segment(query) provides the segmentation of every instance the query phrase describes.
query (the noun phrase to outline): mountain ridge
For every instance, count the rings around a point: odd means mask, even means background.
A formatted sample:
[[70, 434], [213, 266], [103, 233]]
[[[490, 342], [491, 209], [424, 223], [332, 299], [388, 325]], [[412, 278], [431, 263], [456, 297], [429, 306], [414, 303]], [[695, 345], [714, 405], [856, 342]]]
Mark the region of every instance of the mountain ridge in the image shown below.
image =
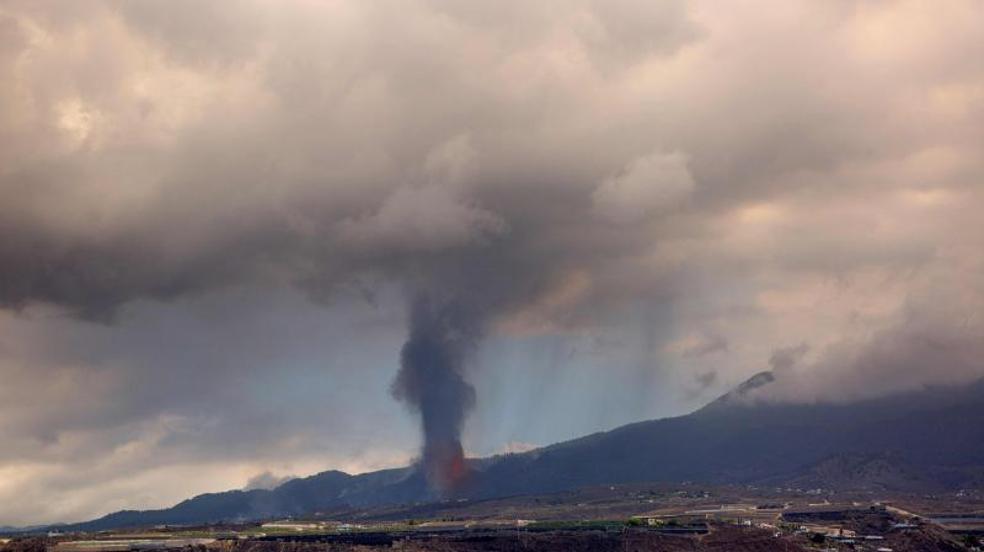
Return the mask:
[[[463, 486], [450, 498], [479, 499], [553, 492], [592, 485], [619, 483], [700, 481], [706, 483], [793, 483], [845, 488], [912, 489], [949, 488], [984, 477], [984, 379], [962, 387], [930, 388], [858, 402], [800, 404], [746, 400], [750, 392], [768, 385], [776, 378], [769, 372], [760, 372], [733, 390], [688, 415], [639, 422], [520, 453], [468, 460], [472, 472]], [[411, 466], [353, 475], [333, 470], [285, 482], [272, 490], [239, 490], [199, 495], [165, 509], [116, 512], [92, 521], [60, 526], [63, 530], [97, 530], [136, 526], [200, 524], [288, 517], [346, 508], [425, 503], [442, 499], [429, 489], [422, 475]]]

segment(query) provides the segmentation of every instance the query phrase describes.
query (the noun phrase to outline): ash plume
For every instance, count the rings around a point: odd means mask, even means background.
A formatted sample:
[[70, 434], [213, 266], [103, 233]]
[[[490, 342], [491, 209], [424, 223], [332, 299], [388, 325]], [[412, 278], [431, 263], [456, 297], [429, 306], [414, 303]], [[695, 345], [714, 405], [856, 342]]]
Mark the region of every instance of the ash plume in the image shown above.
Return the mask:
[[464, 371], [467, 358], [474, 348], [481, 333], [476, 318], [469, 316], [464, 308], [452, 302], [435, 301], [426, 295], [419, 295], [413, 300], [409, 318], [409, 336], [401, 351], [401, 367], [393, 383], [392, 392], [397, 399], [403, 401], [420, 414], [423, 437], [421, 467], [430, 485], [439, 492], [451, 491], [466, 474], [461, 437], [464, 421], [475, 402], [475, 389], [465, 378]]

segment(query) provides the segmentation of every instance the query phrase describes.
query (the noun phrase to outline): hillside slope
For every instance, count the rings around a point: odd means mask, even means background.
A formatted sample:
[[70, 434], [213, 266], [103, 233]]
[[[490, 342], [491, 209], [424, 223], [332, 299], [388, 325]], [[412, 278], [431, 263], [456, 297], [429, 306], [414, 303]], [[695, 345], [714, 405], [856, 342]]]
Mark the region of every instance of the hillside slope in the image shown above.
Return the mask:
[[[794, 404], [752, 403], [745, 399], [749, 392], [774, 381], [770, 373], [758, 374], [735, 390], [690, 415], [637, 423], [524, 453], [471, 461], [472, 475], [454, 498], [488, 498], [558, 491], [591, 485], [634, 482], [781, 483], [832, 488], [866, 488], [908, 490], [979, 486], [984, 482], [984, 380], [960, 388], [934, 388], [878, 399], [852, 403]], [[335, 470], [288, 482], [273, 490], [234, 491], [199, 496], [167, 509], [140, 512], [123, 511], [67, 529], [94, 530], [116, 527], [236, 521], [298, 515], [331, 509], [426, 502], [435, 499], [418, 472], [408, 467], [353, 476]]]

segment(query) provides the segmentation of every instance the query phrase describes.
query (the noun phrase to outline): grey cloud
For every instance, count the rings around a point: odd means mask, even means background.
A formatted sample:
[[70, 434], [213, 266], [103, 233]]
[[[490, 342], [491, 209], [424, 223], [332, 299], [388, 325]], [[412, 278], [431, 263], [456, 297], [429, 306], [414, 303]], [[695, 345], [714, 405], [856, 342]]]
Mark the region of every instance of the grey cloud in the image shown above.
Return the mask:
[[686, 358], [691, 357], [699, 357], [713, 353], [728, 351], [729, 343], [725, 337], [719, 334], [713, 333], [708, 334], [702, 334], [697, 342], [689, 345], [681, 351], [681, 355]]
[[779, 373], [786, 372], [794, 368], [809, 350], [809, 347], [805, 342], [795, 346], [783, 347], [774, 350], [769, 359], [769, 367], [775, 372]]
[[716, 378], [716, 374], [713, 372], [709, 372], [707, 373], [699, 374], [695, 379], [701, 388], [706, 388], [713, 384]]
[[579, 31], [586, 44], [590, 45], [593, 56], [602, 64], [623, 68], [627, 65], [644, 60], [653, 55], [669, 55], [699, 38], [702, 29], [688, 15], [689, 5], [685, 2], [676, 1], [657, 3], [642, 3], [629, 0], [599, 1], [589, 2], [588, 14]]
[[879, 332], [868, 339], [841, 342], [828, 348], [816, 362], [805, 368], [777, 372], [776, 386], [761, 393], [770, 400], [819, 402], [856, 400], [933, 386], [943, 386], [965, 383], [984, 376], [984, 365], [979, 361], [982, 351], [980, 345], [982, 335], [979, 328], [962, 328], [947, 324], [930, 326], [915, 320]]
[[377, 248], [384, 250], [414, 251], [441, 250], [468, 245], [472, 242], [484, 242], [507, 230], [505, 223], [496, 215], [475, 205], [462, 204], [443, 190], [433, 187], [416, 189], [400, 188], [385, 199], [377, 212], [362, 217], [343, 221], [338, 228], [342, 240], [356, 248]]
[[658, 152], [634, 160], [621, 174], [607, 178], [592, 194], [593, 206], [596, 212], [604, 218], [616, 223], [637, 223], [643, 221], [650, 216], [659, 214], [678, 207], [690, 196], [695, 185], [693, 178], [687, 167], [686, 157], [680, 153], [663, 154]]

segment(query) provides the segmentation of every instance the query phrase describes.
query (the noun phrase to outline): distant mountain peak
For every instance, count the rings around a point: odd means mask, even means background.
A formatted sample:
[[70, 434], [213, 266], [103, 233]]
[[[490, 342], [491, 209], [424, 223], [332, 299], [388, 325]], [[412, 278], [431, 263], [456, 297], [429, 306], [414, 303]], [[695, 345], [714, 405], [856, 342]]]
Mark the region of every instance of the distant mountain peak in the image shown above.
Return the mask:
[[764, 387], [774, 382], [776, 378], [773, 372], [768, 370], [757, 373], [746, 380], [730, 391], [704, 406], [697, 412], [711, 412], [720, 410], [720, 409], [746, 403], [749, 396], [754, 390]]

